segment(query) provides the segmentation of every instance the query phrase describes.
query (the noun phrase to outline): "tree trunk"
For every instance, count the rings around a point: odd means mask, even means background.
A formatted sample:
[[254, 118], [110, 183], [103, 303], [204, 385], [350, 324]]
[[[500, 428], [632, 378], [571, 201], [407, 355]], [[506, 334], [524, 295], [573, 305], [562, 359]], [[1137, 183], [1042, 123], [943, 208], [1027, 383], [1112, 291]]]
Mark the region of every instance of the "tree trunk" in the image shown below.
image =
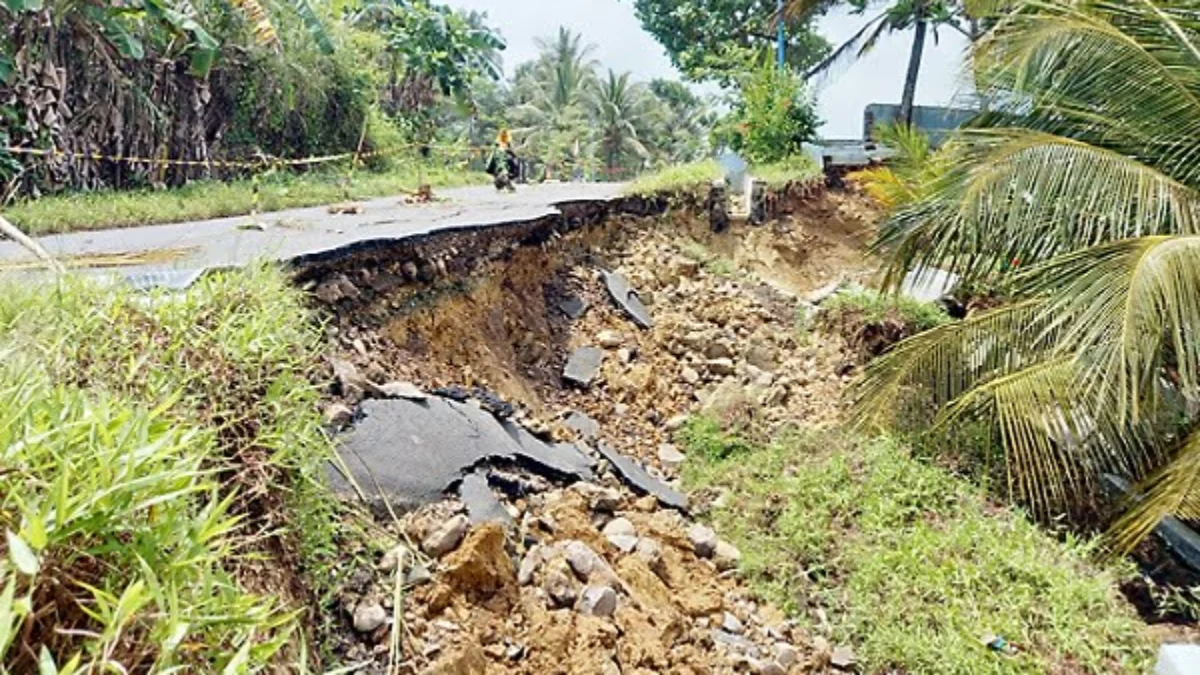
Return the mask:
[[927, 23], [923, 20], [918, 20], [915, 25], [915, 30], [899, 114], [899, 119], [909, 126], [913, 124], [913, 115], [915, 92], [920, 68], [927, 28]]

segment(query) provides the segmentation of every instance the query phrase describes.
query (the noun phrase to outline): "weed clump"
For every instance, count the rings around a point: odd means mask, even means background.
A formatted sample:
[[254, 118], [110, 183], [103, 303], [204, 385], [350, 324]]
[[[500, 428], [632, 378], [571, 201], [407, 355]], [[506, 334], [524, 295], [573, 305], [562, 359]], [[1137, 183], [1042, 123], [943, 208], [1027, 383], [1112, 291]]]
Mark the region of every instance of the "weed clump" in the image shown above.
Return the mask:
[[310, 379], [319, 342], [298, 295], [278, 273], [261, 270], [208, 278], [184, 293], [142, 295], [75, 279], [35, 288], [6, 282], [0, 302], [0, 516], [0, 672], [162, 672], [176, 667], [203, 672], [246, 672], [286, 656], [307, 591], [295, 568], [302, 567], [301, 545], [314, 546], [332, 527], [323, 493], [314, 488], [322, 461], [330, 455], [315, 406], [317, 393]]

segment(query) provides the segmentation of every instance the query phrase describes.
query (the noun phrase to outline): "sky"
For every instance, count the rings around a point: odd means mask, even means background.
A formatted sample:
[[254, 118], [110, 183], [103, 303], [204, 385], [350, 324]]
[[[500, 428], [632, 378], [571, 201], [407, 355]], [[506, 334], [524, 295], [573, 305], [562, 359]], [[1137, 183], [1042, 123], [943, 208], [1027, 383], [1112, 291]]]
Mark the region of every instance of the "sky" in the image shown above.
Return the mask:
[[[537, 57], [536, 38], [554, 36], [560, 24], [584, 35], [586, 41], [597, 45], [595, 56], [606, 67], [634, 73], [635, 79], [646, 80], [657, 77], [680, 78], [660, 45], [642, 29], [634, 13], [632, 0], [449, 0], [451, 7], [488, 12], [490, 25], [499, 29], [509, 45], [503, 56], [508, 72], [517, 64]], [[817, 92], [819, 112], [825, 124], [818, 133], [825, 138], [860, 138], [864, 106], [874, 102], [899, 103], [911, 42], [911, 31], [885, 37], [869, 55], [825, 81]], [[948, 105], [963, 88], [959, 77], [966, 40], [951, 29], [940, 31], [936, 45], [931, 36], [927, 42], [916, 95], [918, 105]], [[832, 11], [820, 21], [819, 30], [833, 45], [849, 37], [864, 23], [864, 17], [852, 15], [843, 10]]]

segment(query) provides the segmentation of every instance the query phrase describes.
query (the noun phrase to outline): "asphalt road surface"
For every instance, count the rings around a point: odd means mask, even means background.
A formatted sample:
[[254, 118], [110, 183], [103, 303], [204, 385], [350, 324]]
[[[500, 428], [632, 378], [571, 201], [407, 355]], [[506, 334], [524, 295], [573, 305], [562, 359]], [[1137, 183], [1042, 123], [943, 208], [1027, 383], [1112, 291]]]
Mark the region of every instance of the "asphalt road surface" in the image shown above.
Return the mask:
[[[286, 261], [303, 256], [328, 252], [353, 244], [376, 240], [397, 240], [447, 229], [488, 226], [529, 220], [557, 213], [556, 204], [570, 201], [607, 200], [620, 196], [622, 185], [610, 183], [561, 183], [518, 187], [516, 193], [498, 193], [491, 185], [437, 191], [438, 202], [423, 204], [406, 204], [403, 197], [390, 197], [358, 202], [362, 212], [351, 214], [332, 214], [326, 205], [260, 214], [257, 221], [266, 225], [265, 229], [247, 227], [254, 221], [248, 215], [174, 224], [99, 230], [41, 237], [37, 240], [54, 256], [98, 255], [170, 250], [186, 252], [168, 264], [87, 270], [87, 274], [120, 274], [136, 285], [184, 285], [206, 269], [242, 266], [259, 260]], [[32, 260], [31, 254], [14, 242], [4, 240], [0, 242], [0, 261]]]

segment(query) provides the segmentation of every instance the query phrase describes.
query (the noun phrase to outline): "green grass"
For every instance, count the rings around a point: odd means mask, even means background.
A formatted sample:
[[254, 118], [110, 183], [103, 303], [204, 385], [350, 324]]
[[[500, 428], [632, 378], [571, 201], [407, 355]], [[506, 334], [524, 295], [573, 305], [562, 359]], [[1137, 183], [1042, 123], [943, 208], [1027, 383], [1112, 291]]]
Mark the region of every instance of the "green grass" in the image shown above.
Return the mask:
[[750, 174], [755, 177], [766, 182], [769, 188], [778, 188], [793, 182], [806, 182], [822, 176], [822, 169], [809, 155], [798, 155], [782, 161], [770, 164], [751, 167]]
[[896, 318], [918, 333], [944, 324], [952, 320], [938, 304], [921, 302], [907, 296], [884, 294], [867, 289], [841, 290], [822, 305], [826, 311], [834, 315], [850, 313], [856, 314], [859, 321], [866, 323], [877, 323], [889, 318]]
[[[768, 447], [754, 447], [721, 431], [714, 423], [696, 419], [681, 433], [680, 440], [690, 451], [683, 478], [688, 488], [728, 489], [728, 503], [711, 514], [718, 531], [743, 551], [742, 571], [759, 593], [817, 631], [813, 615], [817, 607], [827, 611], [835, 642], [851, 644], [868, 672], [946, 673], [1145, 672], [1152, 650], [1136, 618], [1115, 589], [1122, 572], [1095, 565], [1088, 545], [1069, 537], [1060, 543], [1017, 512], [996, 507], [968, 482], [912, 458], [904, 446], [887, 439], [860, 441], [831, 432], [791, 433]], [[1019, 647], [1015, 656], [996, 654], [980, 643], [982, 635], [997, 634]]]
[[624, 191], [626, 195], [647, 197], [667, 193], [674, 193], [707, 186], [724, 176], [724, 171], [715, 160], [706, 160], [687, 164], [674, 166], [641, 176], [629, 184]]
[[[197, 181], [176, 189], [86, 192], [55, 195], [17, 203], [1, 213], [30, 235], [187, 221], [248, 214], [254, 206], [253, 180], [245, 179], [227, 182]], [[360, 199], [392, 195], [414, 190], [423, 181], [437, 188], [487, 183], [488, 177], [484, 174], [432, 165], [421, 168], [408, 164], [403, 167], [377, 173], [359, 169], [349, 181], [348, 172], [343, 169], [302, 174], [276, 173], [261, 178], [259, 211], [266, 212], [289, 208], [331, 204], [349, 199]]]
[[737, 264], [731, 259], [712, 253], [700, 242], [693, 240], [686, 240], [679, 245], [682, 255], [699, 263], [704, 270], [711, 274], [728, 277], [733, 276], [738, 272]]
[[190, 672], [246, 672], [281, 659], [296, 661], [297, 626], [306, 599], [294, 581], [317, 552], [331, 548], [333, 506], [320, 485], [320, 465], [331, 453], [316, 408], [318, 394], [310, 379], [321, 339], [299, 296], [276, 271], [253, 270], [208, 278], [184, 293], [142, 295], [72, 279], [44, 287], [5, 283], [0, 296], [0, 531], [0, 672], [38, 672], [37, 658], [56, 663], [60, 672], [132, 672], [160, 672], [178, 666]]

